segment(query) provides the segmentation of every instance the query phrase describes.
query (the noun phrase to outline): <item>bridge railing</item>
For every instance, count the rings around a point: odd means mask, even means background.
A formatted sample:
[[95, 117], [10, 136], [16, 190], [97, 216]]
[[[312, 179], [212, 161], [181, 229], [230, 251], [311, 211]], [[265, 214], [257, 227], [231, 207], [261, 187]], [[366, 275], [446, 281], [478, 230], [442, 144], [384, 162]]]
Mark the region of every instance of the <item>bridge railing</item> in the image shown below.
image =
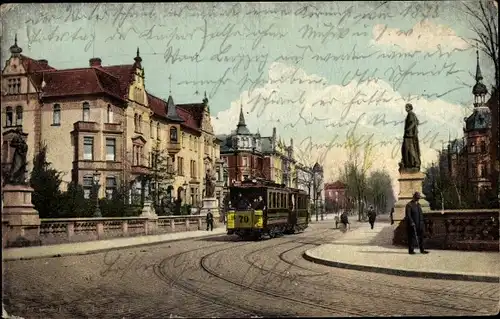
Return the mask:
[[72, 242], [77, 242], [136, 236], [162, 234], [167, 233], [188, 231], [201, 230], [206, 227], [206, 216], [196, 215], [187, 215], [185, 216], [159, 216], [155, 218], [147, 217], [123, 217], [81, 218], [59, 218], [41, 219], [40, 232], [40, 240], [42, 245]]

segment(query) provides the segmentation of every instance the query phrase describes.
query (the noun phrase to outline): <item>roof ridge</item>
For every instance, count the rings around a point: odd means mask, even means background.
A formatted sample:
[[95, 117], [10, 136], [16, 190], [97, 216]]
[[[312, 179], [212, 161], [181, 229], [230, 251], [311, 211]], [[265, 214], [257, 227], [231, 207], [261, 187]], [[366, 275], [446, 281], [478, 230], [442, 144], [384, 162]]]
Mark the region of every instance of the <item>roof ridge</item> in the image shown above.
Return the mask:
[[107, 93], [107, 92], [103, 87], [98, 75], [95, 71], [96, 68], [90, 68], [92, 69], [97, 82], [99, 87], [101, 91]]

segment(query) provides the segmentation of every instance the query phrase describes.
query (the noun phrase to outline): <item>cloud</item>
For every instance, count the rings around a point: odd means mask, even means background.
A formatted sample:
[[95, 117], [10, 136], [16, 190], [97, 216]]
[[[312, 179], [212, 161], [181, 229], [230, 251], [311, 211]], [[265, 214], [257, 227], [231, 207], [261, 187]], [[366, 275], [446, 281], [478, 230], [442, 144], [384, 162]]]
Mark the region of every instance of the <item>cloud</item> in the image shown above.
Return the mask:
[[292, 137], [299, 161], [311, 166], [316, 160], [324, 165], [326, 180], [332, 180], [338, 178], [339, 169], [349, 156], [344, 144], [347, 135], [354, 134], [361, 146], [369, 139], [377, 145], [371, 157], [374, 168], [386, 168], [394, 179], [394, 185], [397, 190], [398, 164], [400, 157], [400, 148], [405, 116], [404, 104], [411, 102], [421, 123], [419, 130], [423, 165], [428, 164], [436, 159], [436, 149], [440, 149], [449, 136], [453, 137], [462, 136], [462, 125], [465, 114], [463, 107], [439, 99], [431, 100], [420, 98], [402, 96], [387, 83], [381, 80], [361, 83], [354, 81], [345, 86], [329, 84], [326, 79], [314, 74], [308, 75], [304, 70], [281, 63], [274, 63], [269, 67], [267, 83], [250, 91], [245, 91], [230, 105], [229, 109], [220, 112], [211, 120], [217, 134], [226, 134], [236, 129], [238, 121], [241, 102], [243, 106], [246, 123], [251, 132], [256, 133], [258, 129], [263, 136], [270, 136], [273, 127], [277, 127], [277, 133], [288, 143]]
[[391, 28], [383, 24], [377, 24], [372, 28], [373, 38], [370, 42], [375, 45], [388, 46], [406, 52], [422, 51], [423, 52], [432, 52], [439, 48], [444, 52], [450, 52], [454, 50], [465, 50], [471, 47], [463, 38], [456, 35], [455, 31], [450, 27], [443, 25], [438, 25], [425, 18], [407, 31], [396, 28]]

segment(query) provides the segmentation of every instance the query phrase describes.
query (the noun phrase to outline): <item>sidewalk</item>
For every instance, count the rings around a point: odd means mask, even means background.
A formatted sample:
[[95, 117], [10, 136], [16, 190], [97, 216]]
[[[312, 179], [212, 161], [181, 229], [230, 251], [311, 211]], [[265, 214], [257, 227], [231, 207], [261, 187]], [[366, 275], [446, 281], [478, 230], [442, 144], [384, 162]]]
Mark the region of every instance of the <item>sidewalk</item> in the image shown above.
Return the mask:
[[210, 232], [202, 230], [171, 233], [157, 235], [134, 237], [119, 238], [104, 240], [81, 242], [52, 245], [17, 248], [8, 248], [2, 250], [2, 261], [25, 259], [55, 257], [59, 257], [71, 255], [81, 255], [114, 249], [130, 247], [176, 241], [193, 238], [219, 236], [227, 232], [224, 224]]
[[500, 253], [494, 252], [476, 252], [445, 250], [432, 250], [426, 255], [419, 254], [418, 248], [415, 255], [409, 255], [407, 248], [392, 246], [392, 240], [393, 228], [386, 222], [376, 223], [373, 231], [367, 223], [360, 223], [357, 228], [347, 232], [344, 236], [332, 243], [322, 245], [304, 252], [304, 258], [315, 263], [336, 267], [365, 271], [377, 272], [395, 275], [415, 277], [421, 277], [441, 279], [493, 282], [498, 283], [500, 279]]

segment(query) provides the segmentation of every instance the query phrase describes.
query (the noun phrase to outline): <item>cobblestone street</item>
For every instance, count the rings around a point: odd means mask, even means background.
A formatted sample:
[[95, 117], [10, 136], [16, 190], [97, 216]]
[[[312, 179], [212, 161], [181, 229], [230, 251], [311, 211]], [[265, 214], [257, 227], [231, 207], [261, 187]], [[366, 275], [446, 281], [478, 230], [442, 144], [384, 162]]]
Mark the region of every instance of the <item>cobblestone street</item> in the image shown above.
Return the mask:
[[243, 242], [229, 236], [195, 239], [144, 247], [118, 250], [81, 256], [12, 261], [4, 262], [4, 292], [3, 301], [9, 314], [30, 318], [164, 318], [169, 316], [196, 317], [309, 316], [347, 316], [472, 315], [497, 313], [499, 305], [499, 284], [403, 277], [329, 267], [311, 263], [302, 258], [303, 251], [343, 236], [339, 230], [332, 230], [332, 222], [313, 224], [305, 233], [256, 242]]

